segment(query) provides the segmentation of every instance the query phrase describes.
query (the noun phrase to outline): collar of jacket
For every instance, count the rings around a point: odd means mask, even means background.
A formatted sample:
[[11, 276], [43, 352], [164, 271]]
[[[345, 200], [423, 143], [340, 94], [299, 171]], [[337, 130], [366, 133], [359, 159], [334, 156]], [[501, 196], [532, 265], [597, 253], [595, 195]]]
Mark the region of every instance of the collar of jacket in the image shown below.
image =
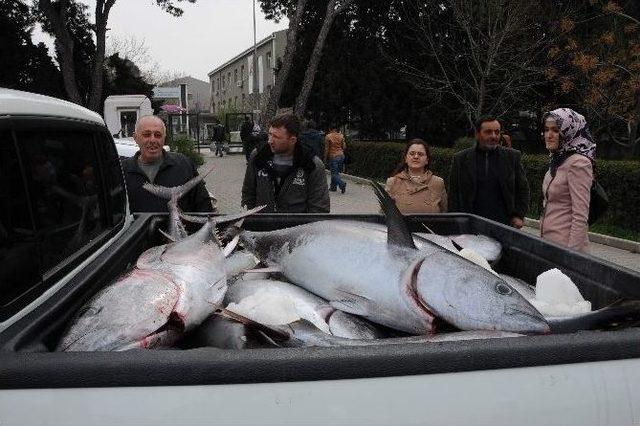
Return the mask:
[[[296, 142], [294, 149], [293, 162], [293, 168], [303, 168], [308, 173], [314, 170], [316, 166], [314, 162], [314, 154], [306, 147], [300, 143]], [[267, 162], [273, 159], [273, 153], [269, 145], [267, 144], [260, 148], [256, 154], [255, 161], [256, 167], [259, 169], [267, 168]]]
[[420, 185], [424, 185], [428, 184], [433, 175], [433, 173], [429, 170], [426, 171], [420, 178], [416, 179], [412, 179], [408, 171], [403, 171], [403, 172], [396, 174], [399, 179], [410, 181]]
[[[140, 150], [132, 157], [128, 158], [122, 162], [124, 171], [142, 174], [146, 176], [146, 175], [139, 166], [138, 161], [140, 154]], [[172, 153], [169, 153], [163, 149], [163, 161], [158, 171], [163, 170], [167, 168], [176, 164], [175, 158], [172, 155]]]

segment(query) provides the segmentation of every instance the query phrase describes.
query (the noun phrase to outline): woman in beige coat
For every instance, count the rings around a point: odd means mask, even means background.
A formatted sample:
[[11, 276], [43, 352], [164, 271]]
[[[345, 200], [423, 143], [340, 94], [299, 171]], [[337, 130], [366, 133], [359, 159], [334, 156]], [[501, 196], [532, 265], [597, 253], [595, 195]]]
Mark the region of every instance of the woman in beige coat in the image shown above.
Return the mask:
[[544, 138], [546, 147], [550, 153], [550, 165], [542, 184], [543, 198], [543, 214], [541, 222], [541, 237], [578, 251], [587, 252], [588, 246], [588, 222], [590, 198], [590, 190], [593, 178], [593, 167], [596, 145], [587, 127], [586, 121], [583, 116], [568, 108], [559, 108], [544, 115]]
[[405, 214], [434, 213], [447, 212], [447, 195], [443, 179], [433, 174], [429, 169], [431, 161], [431, 152], [426, 142], [421, 139], [412, 139], [407, 144], [404, 151], [403, 160], [394, 171], [394, 175], [387, 180], [385, 188], [401, 212]]

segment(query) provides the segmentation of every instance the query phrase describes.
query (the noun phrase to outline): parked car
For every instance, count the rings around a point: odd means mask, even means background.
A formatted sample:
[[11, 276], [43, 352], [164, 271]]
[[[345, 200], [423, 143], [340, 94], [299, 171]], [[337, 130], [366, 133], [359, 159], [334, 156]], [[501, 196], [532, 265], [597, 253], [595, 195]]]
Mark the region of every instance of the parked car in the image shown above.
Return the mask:
[[[167, 220], [167, 214], [129, 214], [123, 177], [113, 140], [99, 115], [68, 102], [0, 88], [0, 300], [0, 425], [63, 424], [67, 425], [146, 424], [354, 424], [631, 425], [640, 423], [640, 328], [633, 327], [562, 334], [426, 344], [389, 344], [371, 347], [291, 348], [224, 350], [206, 346], [167, 350], [134, 350], [122, 352], [55, 352], [56, 345], [73, 317], [90, 298], [130, 268], [145, 249], [164, 243], [158, 230]], [[602, 260], [568, 250], [513, 229], [470, 214], [440, 214], [407, 217], [414, 232], [422, 229], [422, 223], [441, 234], [481, 233], [501, 241], [504, 253], [494, 268], [530, 282], [541, 272], [556, 266], [569, 276], [597, 309], [621, 297], [640, 298], [640, 275]], [[319, 220], [351, 219], [382, 223], [381, 215], [266, 215], [248, 217], [242, 226], [254, 230], [271, 230]]]

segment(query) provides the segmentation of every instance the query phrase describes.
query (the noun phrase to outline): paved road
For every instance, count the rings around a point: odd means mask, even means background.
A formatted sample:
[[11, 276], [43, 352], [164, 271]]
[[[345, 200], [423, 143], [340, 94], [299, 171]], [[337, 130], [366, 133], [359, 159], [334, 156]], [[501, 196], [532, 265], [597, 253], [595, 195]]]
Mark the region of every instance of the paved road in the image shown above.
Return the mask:
[[[218, 208], [221, 213], [241, 212], [240, 199], [241, 188], [245, 170], [245, 158], [241, 155], [231, 155], [221, 158], [212, 156], [208, 149], [202, 151], [207, 162], [199, 169], [201, 173], [213, 165], [214, 171], [205, 179], [209, 190], [218, 199]], [[339, 192], [330, 192], [331, 202], [331, 213], [339, 214], [352, 213], [379, 213], [379, 208], [376, 199], [369, 185], [348, 181], [345, 195]], [[592, 255], [634, 270], [640, 272], [640, 254], [627, 251], [599, 244], [590, 243], [589, 250]], [[524, 228], [528, 232], [537, 236], [539, 230], [532, 228]]]

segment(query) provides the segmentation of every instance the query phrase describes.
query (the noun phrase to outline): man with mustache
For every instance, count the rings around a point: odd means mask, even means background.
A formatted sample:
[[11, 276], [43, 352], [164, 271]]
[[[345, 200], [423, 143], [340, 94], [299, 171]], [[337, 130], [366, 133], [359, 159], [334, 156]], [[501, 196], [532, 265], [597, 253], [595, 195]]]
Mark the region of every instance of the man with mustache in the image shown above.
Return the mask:
[[521, 229], [529, 204], [530, 197], [528, 182], [521, 161], [521, 152], [500, 145], [501, 124], [496, 118], [487, 116], [479, 119], [475, 124], [475, 146], [457, 153], [453, 160], [450, 176], [450, 186], [448, 203], [450, 212], [460, 212], [471, 213]]

